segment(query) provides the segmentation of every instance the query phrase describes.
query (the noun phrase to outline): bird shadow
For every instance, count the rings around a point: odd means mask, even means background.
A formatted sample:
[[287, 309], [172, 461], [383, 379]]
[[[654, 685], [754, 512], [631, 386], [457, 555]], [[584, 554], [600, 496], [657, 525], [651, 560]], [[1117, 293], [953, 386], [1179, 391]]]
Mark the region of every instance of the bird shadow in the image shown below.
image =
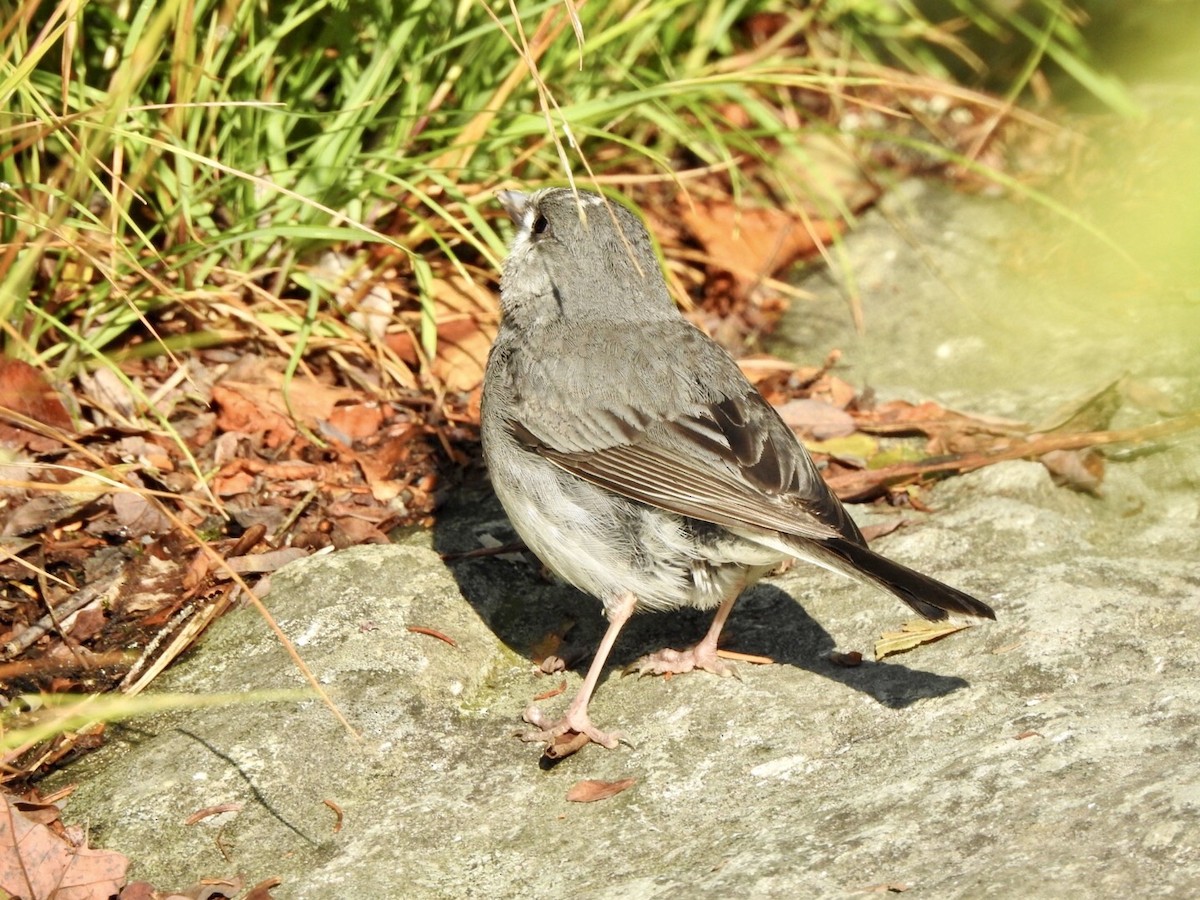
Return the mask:
[[[493, 544], [507, 545], [518, 540], [485, 478], [477, 478], [461, 486], [440, 508], [434, 532], [435, 549], [445, 558], [463, 596], [502, 642], [526, 658], [552, 634], [566, 635], [558, 655], [568, 658], [573, 669], [584, 672], [607, 626], [598, 601], [548, 575], [529, 551], [515, 550], [499, 553], [481, 549]], [[837, 642], [791, 595], [770, 582], [761, 582], [744, 593], [735, 606], [723, 635], [722, 648], [771, 658], [776, 664], [792, 665], [865, 694], [888, 708], [901, 709], [922, 699], [941, 697], [968, 686], [966, 679], [924, 671], [898, 663], [865, 661], [850, 667], [830, 660]], [[609, 659], [609, 668], [621, 669], [647, 653], [665, 647], [685, 648], [705, 634], [713, 612], [683, 609], [669, 612], [637, 614], [625, 627]]]

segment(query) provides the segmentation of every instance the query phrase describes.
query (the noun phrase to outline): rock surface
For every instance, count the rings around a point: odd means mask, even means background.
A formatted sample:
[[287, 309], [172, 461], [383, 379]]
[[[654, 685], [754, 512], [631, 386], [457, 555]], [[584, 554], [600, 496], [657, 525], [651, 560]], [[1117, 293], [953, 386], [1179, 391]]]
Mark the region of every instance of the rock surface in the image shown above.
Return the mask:
[[[591, 650], [604, 630], [596, 602], [540, 577], [537, 565], [521, 555], [442, 562], [438, 552], [475, 549], [483, 536], [512, 539], [500, 509], [484, 485], [466, 486], [443, 509], [436, 532], [301, 561], [277, 574], [267, 603], [362, 737], [354, 740], [320, 703], [248, 705], [162, 716], [113, 730], [110, 744], [62, 776], [81, 785], [67, 804], [66, 819], [88, 824], [93, 843], [131, 854], [136, 877], [179, 888], [206, 876], [243, 872], [249, 883], [278, 875], [280, 898], [381, 897], [841, 897], [902, 886], [923, 897], [1200, 896], [1200, 457], [1193, 439], [1167, 442], [1110, 464], [1102, 498], [1057, 489], [1037, 462], [1010, 462], [948, 481], [925, 495], [934, 513], [875, 542], [887, 554], [971, 591], [997, 608], [998, 621], [888, 660], [844, 669], [826, 659], [833, 649], [870, 651], [875, 637], [909, 617], [890, 597], [804, 566], [757, 586], [733, 610], [728, 648], [775, 658], [776, 665], [740, 667], [741, 681], [698, 674], [667, 679], [619, 678], [619, 667], [666, 642], [677, 647], [703, 634], [702, 615], [641, 616], [624, 634], [591, 710], [599, 726], [624, 729], [637, 746], [608, 751], [592, 746], [547, 772], [538, 768], [538, 748], [513, 739], [524, 705], [565, 679], [568, 693], [541, 703], [557, 711], [579, 683], [580, 673], [535, 678], [529, 658], [534, 643], [573, 620], [572, 644]], [[862, 291], [870, 331], [861, 341], [848, 330], [837, 284], [821, 275], [809, 284], [823, 297], [792, 312], [791, 335], [809, 360], [844, 345], [850, 381], [1029, 420], [1129, 367], [1180, 401], [1196, 401], [1195, 306], [1158, 332], [1161, 369], [1142, 358], [1127, 326], [1070, 333], [1085, 317], [1065, 300], [1066, 321], [1030, 316], [1029, 284], [999, 271], [995, 240], [1008, 240], [1023, 215], [996, 201], [942, 195], [917, 186], [868, 219], [845, 243]], [[220, 620], [196, 652], [157, 683], [160, 691], [241, 691], [302, 685], [292, 663], [253, 612], [243, 610]], [[566, 802], [570, 785], [588, 779], [637, 779], [616, 797], [589, 805]], [[873, 269], [911, 256], [914, 241], [934, 281]], [[223, 802], [243, 808], [187, 827], [191, 813]], [[1019, 295], [1021, 314], [996, 315], [1000, 304]], [[429, 627], [456, 639], [456, 648], [409, 626]], [[340, 832], [327, 799], [345, 812]], [[1131, 422], [1155, 418], [1133, 408]]]

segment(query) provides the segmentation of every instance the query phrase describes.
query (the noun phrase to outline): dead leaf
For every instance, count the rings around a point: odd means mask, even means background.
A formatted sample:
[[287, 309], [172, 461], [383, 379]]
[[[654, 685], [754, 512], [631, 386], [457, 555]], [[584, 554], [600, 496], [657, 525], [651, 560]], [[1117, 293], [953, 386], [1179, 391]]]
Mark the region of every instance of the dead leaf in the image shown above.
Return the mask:
[[1065, 410], [1061, 410], [1046, 421], [1035, 427], [1035, 431], [1043, 433], [1086, 432], [1102, 431], [1109, 428], [1113, 419], [1123, 402], [1125, 376], [1122, 376], [1080, 400], [1073, 401]]
[[58, 900], [88, 900], [117, 894], [124, 882], [130, 860], [118, 853], [76, 846], [53, 832], [48, 826], [31, 820], [18, 809], [14, 798], [6, 795], [0, 808], [0, 890], [17, 897], [54, 897]]
[[852, 651], [848, 652], [834, 652], [829, 654], [828, 659], [835, 664], [847, 668], [860, 666], [863, 658], [861, 652], [857, 651]]
[[574, 784], [567, 793], [566, 799], [571, 802], [593, 802], [609, 798], [618, 794], [633, 786], [637, 782], [633, 777], [614, 782], [599, 780], [582, 780]]
[[559, 655], [559, 650], [563, 647], [565, 639], [576, 623], [572, 620], [568, 619], [562, 621], [559, 626], [542, 637], [530, 650], [530, 656], [533, 662], [539, 664], [548, 657]]
[[162, 896], [151, 883], [143, 881], [140, 881], [131, 883], [124, 888], [119, 895], [119, 900], [158, 900]]
[[240, 802], [230, 802], [209, 807], [199, 810], [188, 817], [184, 822], [185, 826], [192, 826], [207, 818], [220, 815], [231, 812], [239, 812], [244, 808], [244, 804]]
[[[451, 313], [434, 321], [437, 331], [437, 349], [431, 373], [452, 391], [471, 391], [481, 383], [488, 352], [495, 335], [495, 326], [483, 323], [476, 314]], [[413, 366], [419, 361], [412, 334], [402, 332], [388, 335], [387, 344], [401, 359]]]
[[341, 806], [332, 800], [326, 799], [322, 801], [335, 815], [335, 821], [331, 832], [336, 833], [341, 832], [344, 822], [344, 812]]
[[438, 639], [452, 647], [458, 647], [457, 643], [454, 639], [443, 633], [434, 629], [425, 626], [411, 625], [407, 627], [407, 632], [429, 636]]
[[379, 403], [371, 401], [337, 406], [331, 411], [327, 421], [329, 426], [350, 440], [365, 438], [375, 435], [381, 428], [386, 418], [384, 410]]
[[271, 900], [270, 890], [282, 884], [282, 879], [275, 877], [265, 880], [253, 886], [246, 894], [242, 900]]
[[375, 274], [346, 254], [333, 251], [325, 251], [311, 270], [311, 274], [333, 293], [334, 304], [345, 314], [349, 323], [361, 332], [375, 341], [382, 338], [392, 317], [393, 309], [393, 300], [388, 290], [376, 281]]
[[113, 510], [117, 520], [126, 531], [129, 538], [134, 539], [169, 532], [173, 525], [155, 503], [143, 494], [130, 491], [118, 491], [112, 497]]
[[287, 415], [275, 409], [266, 401], [269, 391], [260, 387], [223, 384], [214, 385], [212, 391], [212, 401], [217, 411], [217, 427], [224, 431], [245, 434], [263, 434], [264, 445], [273, 449], [286, 445], [295, 437], [296, 429]]
[[696, 236], [716, 267], [730, 273], [734, 280], [737, 294], [742, 297], [763, 278], [771, 276], [829, 242], [843, 227], [841, 222], [811, 221], [807, 224], [798, 217], [775, 207], [740, 208], [728, 203], [714, 202], [689, 203], [681, 199], [679, 203], [680, 216], [689, 230]]
[[[535, 702], [549, 699], [562, 694], [566, 691], [567, 684], [564, 679], [557, 687], [548, 690], [535, 696], [532, 700]], [[552, 657], [554, 660], [558, 657]]]
[[853, 434], [857, 427], [854, 418], [842, 409], [820, 400], [802, 398], [789, 401], [776, 408], [785, 423], [794, 430], [813, 435], [816, 440], [824, 441], [833, 438], [843, 437]]
[[[0, 409], [5, 409], [68, 433], [74, 430], [70, 417], [57, 392], [47, 381], [40, 371], [24, 361], [0, 355]], [[44, 451], [58, 448], [58, 442], [6, 421], [0, 421], [0, 440], [14, 446], [23, 446], [36, 451]]]
[[1055, 450], [1041, 456], [1040, 460], [1050, 473], [1055, 484], [1095, 496], [1100, 496], [1100, 489], [1105, 473], [1105, 459], [1091, 447], [1077, 450]]
[[[296, 547], [286, 547], [276, 550], [230, 558], [225, 561], [231, 570], [239, 574], [253, 574], [273, 572], [285, 565], [298, 559], [311, 555], [308, 549]], [[227, 576], [228, 573], [220, 573], [218, 577]]]
[[587, 735], [569, 731], [555, 737], [552, 743], [543, 750], [543, 757], [548, 760], [555, 761], [563, 759], [579, 751], [591, 741]]
[[885, 632], [875, 644], [874, 650], [877, 661], [889, 656], [908, 651], [920, 645], [936, 641], [972, 626], [968, 624], [942, 622], [932, 622], [924, 620], [913, 620], [902, 624], [899, 632]]

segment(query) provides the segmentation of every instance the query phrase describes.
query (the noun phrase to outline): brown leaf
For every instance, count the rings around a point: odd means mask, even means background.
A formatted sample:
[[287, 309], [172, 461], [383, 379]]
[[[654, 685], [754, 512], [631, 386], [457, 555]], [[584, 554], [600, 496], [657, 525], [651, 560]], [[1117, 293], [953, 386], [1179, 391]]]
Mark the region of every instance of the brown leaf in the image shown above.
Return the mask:
[[534, 663], [540, 664], [546, 658], [557, 655], [564, 644], [567, 635], [576, 624], [573, 620], [568, 619], [561, 622], [558, 627], [546, 634], [534, 644], [530, 651], [530, 657]]
[[[480, 385], [487, 355], [497, 327], [497, 306], [491, 291], [454, 273], [447, 277], [434, 280], [432, 286], [433, 316], [437, 342], [435, 358], [431, 362], [432, 374], [451, 391], [470, 391]], [[421, 359], [415, 342], [418, 325], [414, 321], [408, 331], [387, 334], [385, 343], [402, 360], [414, 368]]]
[[786, 424], [794, 430], [810, 434], [817, 440], [823, 440], [850, 435], [855, 432], [857, 426], [852, 416], [843, 410], [820, 400], [801, 398], [788, 401], [776, 409]]
[[309, 556], [310, 552], [306, 549], [295, 547], [287, 547], [276, 550], [226, 559], [230, 569], [239, 574], [255, 574], [273, 572], [292, 561]]
[[195, 812], [184, 820], [185, 826], [192, 826], [207, 818], [220, 815], [231, 812], [239, 812], [244, 808], [244, 804], [240, 802], [231, 802], [204, 808]]
[[593, 802], [609, 798], [616, 795], [633, 786], [637, 782], [633, 777], [614, 782], [598, 780], [582, 780], [573, 785], [567, 793], [566, 799], [571, 802]]
[[[496, 327], [480, 321], [476, 314], [451, 313], [434, 321], [437, 332], [437, 349], [431, 373], [451, 391], [471, 391], [481, 383], [483, 371]], [[406, 332], [387, 335], [387, 344], [400, 358], [411, 365], [416, 365], [418, 358], [413, 336]]]
[[263, 434], [264, 443], [270, 448], [285, 446], [297, 433], [288, 415], [272, 408], [266, 401], [269, 391], [251, 386], [221, 383], [213, 386], [212, 393], [213, 403], [217, 410], [217, 425], [222, 431], [246, 434]]
[[411, 633], [424, 635], [435, 638], [442, 641], [452, 647], [458, 647], [457, 642], [449, 636], [437, 630], [425, 626], [411, 625], [407, 627], [407, 631]]
[[561, 760], [577, 752], [592, 741], [586, 734], [569, 731], [555, 737], [550, 745], [543, 750], [543, 757], [548, 760]]
[[376, 401], [336, 406], [331, 412], [327, 420], [330, 427], [351, 440], [369, 437], [377, 433], [385, 421], [385, 411]]
[[1117, 379], [1082, 399], [1073, 402], [1071, 406], [1037, 426], [1034, 431], [1046, 433], [1055, 432], [1084, 432], [1101, 431], [1109, 428], [1116, 413], [1121, 407], [1123, 401], [1125, 377]]
[[322, 801], [335, 815], [335, 821], [331, 831], [336, 834], [342, 830], [344, 822], [344, 812], [341, 806], [335, 802], [329, 799], [325, 799]]
[[[0, 355], [0, 408], [5, 409], [69, 433], [73, 432], [72, 421], [56, 390], [48, 382], [40, 371], [24, 361]], [[57, 447], [58, 443], [0, 418], [0, 440], [18, 446], [26, 446], [34, 450], [48, 450]]]
[[812, 221], [806, 225], [801, 219], [775, 207], [739, 208], [727, 203], [713, 202], [688, 203], [680, 200], [680, 214], [688, 229], [696, 236], [715, 266], [733, 275], [738, 295], [743, 296], [761, 279], [773, 275], [799, 259], [814, 252], [819, 245], [829, 242], [843, 227], [841, 223]]
[[537, 695], [533, 699], [534, 702], [545, 700], [563, 694], [566, 690], [567, 683], [564, 679], [557, 687], [548, 690]]
[[282, 884], [282, 879], [275, 877], [265, 880], [253, 886], [246, 894], [242, 900], [271, 900], [270, 890]]
[[139, 881], [128, 884], [122, 891], [119, 896], [119, 900], [158, 900], [160, 894], [150, 882]]
[[1077, 450], [1055, 450], [1041, 456], [1040, 460], [1050, 473], [1055, 484], [1099, 497], [1101, 484], [1105, 474], [1105, 458], [1091, 448]]
[[19, 897], [54, 897], [60, 900], [85, 900], [117, 894], [124, 881], [130, 860], [118, 853], [76, 846], [53, 832], [47, 826], [30, 820], [17, 808], [13, 797], [5, 796], [0, 811], [0, 890]]
[[120, 525], [126, 530], [128, 537], [134, 539], [149, 535], [165, 533], [171, 531], [172, 523], [151, 499], [142, 494], [130, 491], [117, 491], [112, 498], [113, 510]]

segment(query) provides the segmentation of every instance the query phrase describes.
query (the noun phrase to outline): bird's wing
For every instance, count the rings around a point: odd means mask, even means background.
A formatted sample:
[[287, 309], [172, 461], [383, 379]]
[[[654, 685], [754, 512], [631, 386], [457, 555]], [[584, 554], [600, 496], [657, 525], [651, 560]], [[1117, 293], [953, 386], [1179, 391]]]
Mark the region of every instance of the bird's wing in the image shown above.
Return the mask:
[[560, 420], [552, 433], [531, 421], [509, 420], [512, 433], [523, 446], [570, 473], [630, 499], [725, 527], [821, 540], [837, 536], [862, 544], [861, 534], [824, 483], [810, 458], [778, 414], [747, 381], [742, 393], [717, 400], [687, 404], [682, 412], [673, 415], [632, 413], [628, 404], [614, 401], [601, 406], [591, 403], [573, 415], [575, 428]]

